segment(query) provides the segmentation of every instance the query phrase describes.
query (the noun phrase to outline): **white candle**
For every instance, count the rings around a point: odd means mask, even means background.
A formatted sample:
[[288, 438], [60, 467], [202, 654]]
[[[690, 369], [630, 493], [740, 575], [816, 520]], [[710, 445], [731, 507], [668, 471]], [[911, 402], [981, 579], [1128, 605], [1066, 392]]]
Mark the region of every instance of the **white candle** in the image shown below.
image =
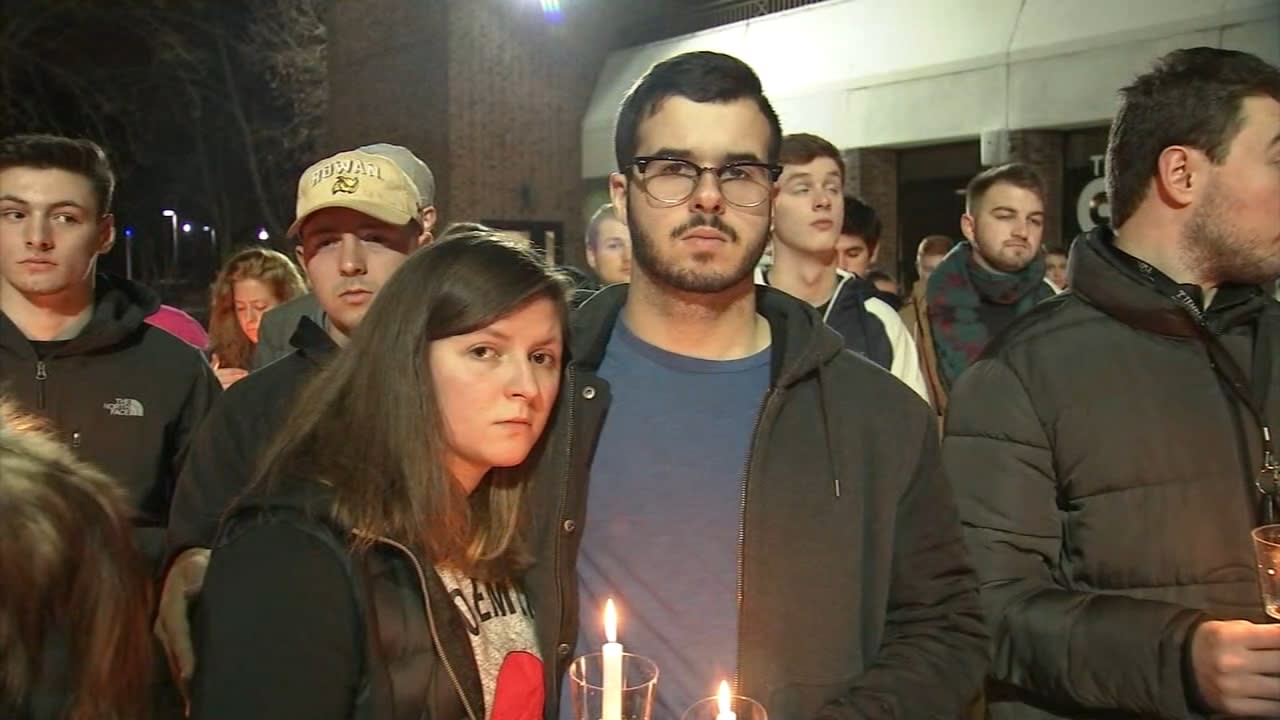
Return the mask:
[[603, 677], [602, 720], [621, 720], [622, 694], [622, 664], [623, 646], [617, 642], [617, 618], [613, 600], [609, 598], [606, 604], [604, 619], [606, 641], [602, 649]]
[[718, 695], [718, 709], [717, 720], [736, 720], [736, 714], [731, 710], [730, 693], [729, 685], [727, 681], [722, 681], [719, 688]]

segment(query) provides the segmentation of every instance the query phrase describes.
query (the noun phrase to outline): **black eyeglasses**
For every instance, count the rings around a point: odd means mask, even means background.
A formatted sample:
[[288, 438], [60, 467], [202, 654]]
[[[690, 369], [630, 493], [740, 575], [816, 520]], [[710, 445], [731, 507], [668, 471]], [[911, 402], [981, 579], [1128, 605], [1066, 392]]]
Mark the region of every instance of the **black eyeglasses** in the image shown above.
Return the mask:
[[666, 157], [640, 156], [626, 167], [634, 167], [639, 175], [638, 183], [643, 191], [653, 199], [666, 204], [684, 203], [695, 191], [703, 173], [712, 172], [720, 192], [727, 202], [740, 207], [755, 207], [770, 199], [772, 186], [782, 172], [781, 166], [749, 161], [732, 162], [718, 167], [703, 167], [687, 160]]

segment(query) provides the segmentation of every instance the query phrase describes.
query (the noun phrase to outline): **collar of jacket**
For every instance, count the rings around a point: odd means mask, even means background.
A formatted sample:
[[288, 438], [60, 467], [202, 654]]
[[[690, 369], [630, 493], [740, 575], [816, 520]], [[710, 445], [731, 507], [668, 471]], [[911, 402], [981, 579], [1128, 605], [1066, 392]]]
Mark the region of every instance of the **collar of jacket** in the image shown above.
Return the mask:
[[[763, 285], [756, 285], [756, 311], [769, 321], [771, 332], [771, 386], [788, 387], [821, 367], [844, 349], [843, 339], [825, 324], [814, 308], [790, 295]], [[572, 360], [576, 366], [594, 372], [599, 368], [609, 339], [627, 298], [629, 285], [619, 284], [604, 288], [581, 305], [572, 318], [570, 349]]]
[[[866, 289], [869, 284], [857, 275], [850, 273], [839, 268], [835, 268], [836, 284], [829, 299], [824, 304], [825, 310], [821, 315], [824, 322], [829, 322], [833, 313], [838, 311], [843, 312], [851, 309], [856, 312], [865, 311], [865, 303], [868, 296]], [[757, 266], [754, 275], [754, 282], [759, 286], [770, 287], [764, 269]]]
[[[828, 326], [811, 305], [792, 296], [764, 285], [756, 284], [756, 311], [769, 321], [771, 332], [770, 388], [787, 388], [807, 378], [816, 378], [822, 436], [833, 472], [833, 493], [838, 499], [841, 495], [841, 479], [839, 475], [841, 447], [834, 439], [836, 425], [831, 415], [833, 403], [826, 398], [831, 386], [825, 379], [827, 365], [844, 350], [844, 339]], [[571, 320], [571, 358], [575, 367], [591, 372], [598, 370], [614, 326], [626, 301], [629, 285], [613, 285], [602, 290], [583, 303]]]
[[[145, 318], [158, 310], [161, 304], [159, 296], [144, 286], [126, 279], [100, 273], [95, 278], [95, 298], [91, 319], [84, 329], [68, 343], [59, 355], [76, 355], [120, 345], [145, 324]], [[34, 351], [29, 341], [12, 321], [4, 314], [0, 312], [0, 345], [33, 355]]]
[[835, 311], [845, 311], [851, 308], [857, 310], [864, 310], [867, 300], [873, 297], [876, 290], [875, 285], [863, 277], [837, 268], [836, 272], [839, 282], [828, 305]]
[[[1067, 292], [1078, 296], [1087, 302], [1132, 327], [1172, 337], [1191, 337], [1196, 335], [1196, 321], [1180, 303], [1163, 293], [1134, 267], [1132, 259], [1114, 246], [1114, 233], [1107, 227], [1099, 226], [1081, 237], [1073, 245], [1069, 263], [1070, 288]], [[1204, 315], [1212, 330], [1219, 332], [1249, 321], [1266, 306], [1267, 300], [1261, 288], [1255, 286], [1227, 285], [1219, 289], [1218, 296]]]
[[310, 317], [305, 315], [300, 317], [297, 325], [289, 340], [290, 345], [306, 360], [316, 366], [322, 365], [338, 351], [339, 347], [325, 330]]

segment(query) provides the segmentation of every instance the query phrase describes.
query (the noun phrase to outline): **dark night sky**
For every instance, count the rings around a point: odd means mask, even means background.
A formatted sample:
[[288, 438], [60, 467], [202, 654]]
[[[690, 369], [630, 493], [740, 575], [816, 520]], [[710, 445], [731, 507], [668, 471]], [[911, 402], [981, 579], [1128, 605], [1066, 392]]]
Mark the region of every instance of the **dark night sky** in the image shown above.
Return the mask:
[[[0, 115], [2, 133], [48, 132], [93, 138], [105, 147], [119, 175], [115, 207], [119, 232], [117, 247], [104, 261], [104, 269], [124, 274], [124, 228], [133, 231], [135, 276], [156, 285], [168, 267], [171, 229], [160, 210], [174, 207], [198, 232], [180, 238], [180, 275], [192, 289], [206, 287], [213, 273], [212, 252], [202, 226], [215, 225], [223, 253], [256, 240], [258, 228], [267, 224], [247, 168], [245, 138], [232, 114], [228, 88], [235, 86], [254, 131], [287, 121], [287, 106], [272, 93], [259, 66], [242, 52], [251, 16], [248, 0], [0, 0], [0, 70], [6, 79], [0, 89], [10, 110]], [[297, 174], [293, 159], [273, 156], [279, 150], [260, 140], [254, 150], [264, 165], [270, 205], [285, 223], [291, 212], [292, 183], [281, 180]], [[220, 35], [229, 49], [231, 77], [223, 73], [217, 50]], [[26, 114], [11, 109], [19, 101]]]

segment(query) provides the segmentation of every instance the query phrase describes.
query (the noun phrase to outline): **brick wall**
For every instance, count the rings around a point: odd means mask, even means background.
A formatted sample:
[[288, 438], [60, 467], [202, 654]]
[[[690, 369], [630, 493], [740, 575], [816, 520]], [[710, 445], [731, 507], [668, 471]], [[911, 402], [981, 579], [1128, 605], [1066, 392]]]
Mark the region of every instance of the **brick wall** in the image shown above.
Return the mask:
[[846, 168], [845, 192], [856, 196], [875, 209], [880, 216], [883, 228], [875, 269], [881, 269], [897, 276], [899, 240], [898, 203], [898, 164], [897, 151], [870, 147], [843, 151]]
[[488, 219], [563, 222], [566, 234], [559, 260], [585, 266], [582, 247], [581, 122], [612, 33], [600, 29], [606, 17], [579, 12], [558, 26], [545, 22], [537, 3], [514, 3], [509, 0], [442, 0], [435, 2], [395, 0], [345, 0], [335, 5], [330, 24], [331, 147], [338, 148], [381, 140], [405, 144], [430, 164], [437, 180], [437, 205], [444, 221]]
[[447, 56], [444, 49], [447, 35], [447, 18], [444, 5], [436, 2], [398, 2], [387, 0], [345, 0], [333, 3], [328, 25], [330, 110], [326, 152], [330, 152], [375, 142], [389, 142], [407, 146], [430, 166], [437, 179], [436, 205], [444, 209], [449, 204], [448, 159]]
[[[450, 106], [451, 116], [450, 165], [453, 178], [454, 209], [460, 216], [565, 222], [566, 235], [558, 260], [586, 267], [582, 245], [581, 122], [606, 52], [606, 34], [589, 30], [588, 18], [577, 17], [578, 25], [548, 25], [533, 2], [524, 11], [514, 11], [506, 0], [466, 0], [450, 3]], [[497, 2], [507, 9], [496, 13], [490, 6]]]

